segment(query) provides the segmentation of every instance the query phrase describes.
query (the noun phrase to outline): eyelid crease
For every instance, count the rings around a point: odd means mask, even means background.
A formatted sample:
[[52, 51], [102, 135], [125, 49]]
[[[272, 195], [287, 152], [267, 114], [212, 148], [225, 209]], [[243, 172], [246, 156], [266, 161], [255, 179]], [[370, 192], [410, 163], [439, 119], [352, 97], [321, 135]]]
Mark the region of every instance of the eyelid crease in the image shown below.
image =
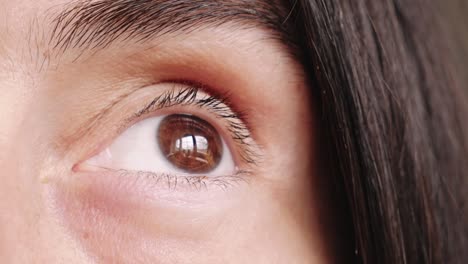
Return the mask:
[[[253, 143], [253, 140], [250, 131], [243, 121], [242, 116], [233, 112], [229, 106], [229, 97], [227, 96], [222, 97], [207, 95], [200, 95], [199, 91], [202, 89], [193, 85], [185, 84], [187, 86], [183, 88], [173, 88], [160, 95], [155, 98], [141, 110], [135, 113], [134, 115], [127, 119], [127, 123], [131, 123], [131, 121], [139, 118], [144, 115], [166, 108], [178, 106], [194, 106], [205, 109], [227, 123], [227, 129], [233, 139], [241, 148], [240, 156], [243, 161], [250, 165], [258, 165], [261, 159], [260, 155]], [[181, 85], [178, 83], [174, 85]]]

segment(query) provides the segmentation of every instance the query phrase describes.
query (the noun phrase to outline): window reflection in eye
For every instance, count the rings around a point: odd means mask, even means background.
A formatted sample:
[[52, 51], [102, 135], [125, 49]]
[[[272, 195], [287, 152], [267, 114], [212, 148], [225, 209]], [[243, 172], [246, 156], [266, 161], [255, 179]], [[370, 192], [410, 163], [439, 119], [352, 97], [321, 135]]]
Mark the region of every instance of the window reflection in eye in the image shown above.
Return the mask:
[[[213, 178], [239, 177], [246, 174], [245, 164], [250, 164], [256, 159], [251, 142], [250, 132], [236, 113], [221, 99], [199, 92], [197, 88], [171, 90], [153, 100], [141, 110], [137, 111], [133, 118], [140, 120], [127, 129], [98, 154], [84, 162], [87, 167], [124, 172], [128, 174], [139, 174], [144, 173], [153, 177], [180, 177], [185, 179], [190, 177]], [[194, 108], [209, 119], [205, 119], [192, 112]], [[165, 115], [158, 115], [158, 111], [164, 110]]]

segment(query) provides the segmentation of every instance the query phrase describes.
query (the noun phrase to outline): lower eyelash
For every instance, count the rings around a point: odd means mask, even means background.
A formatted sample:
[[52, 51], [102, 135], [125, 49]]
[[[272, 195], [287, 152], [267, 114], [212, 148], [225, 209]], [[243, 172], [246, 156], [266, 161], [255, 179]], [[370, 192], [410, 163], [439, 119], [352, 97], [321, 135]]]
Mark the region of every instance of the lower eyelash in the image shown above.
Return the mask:
[[251, 173], [250, 171], [242, 170], [237, 171], [235, 174], [231, 175], [214, 176], [194, 175], [176, 175], [164, 173], [158, 173], [142, 171], [136, 172], [132, 171], [120, 170], [117, 172], [120, 177], [133, 177], [135, 181], [137, 181], [142, 178], [151, 179], [149, 188], [166, 188], [167, 190], [176, 191], [182, 190], [187, 191], [202, 191], [211, 188], [219, 188], [224, 190], [235, 186], [247, 182]]

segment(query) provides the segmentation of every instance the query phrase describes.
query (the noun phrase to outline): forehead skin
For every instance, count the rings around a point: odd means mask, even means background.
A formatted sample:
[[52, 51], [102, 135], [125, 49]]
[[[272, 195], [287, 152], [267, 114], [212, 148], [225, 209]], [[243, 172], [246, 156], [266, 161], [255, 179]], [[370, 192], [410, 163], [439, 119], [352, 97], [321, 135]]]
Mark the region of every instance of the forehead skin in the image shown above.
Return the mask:
[[[172, 263], [330, 263], [333, 259], [328, 249], [332, 235], [323, 182], [316, 169], [313, 136], [314, 119], [310, 111], [309, 96], [301, 67], [293, 61], [287, 50], [268, 30], [254, 26], [242, 28], [241, 23], [206, 27], [183, 33], [177, 32], [142, 43], [130, 42], [110, 45], [104, 48], [84, 51], [82, 46], [57, 53], [52, 47], [57, 43], [49, 39], [55, 24], [49, 19], [70, 4], [66, 1], [14, 1], [0, 0], [0, 145], [0, 210], [0, 255], [6, 263]], [[136, 96], [117, 104], [97, 126], [89, 118], [99, 114], [116, 98], [122, 98], [136, 87], [181, 78], [194, 80], [224, 92], [231, 91], [233, 104], [249, 113], [252, 131], [263, 150], [264, 161], [247, 183], [221, 192], [212, 190], [194, 194], [178, 193], [181, 198], [170, 192], [157, 194], [166, 199], [144, 199], [137, 193], [115, 187], [115, 175], [79, 176], [71, 170], [72, 166], [87, 157], [93, 146], [101, 144], [123, 118], [121, 114], [143, 103], [139, 100], [159, 91], [155, 88], [142, 89]], [[89, 124], [90, 134], [77, 133]]]

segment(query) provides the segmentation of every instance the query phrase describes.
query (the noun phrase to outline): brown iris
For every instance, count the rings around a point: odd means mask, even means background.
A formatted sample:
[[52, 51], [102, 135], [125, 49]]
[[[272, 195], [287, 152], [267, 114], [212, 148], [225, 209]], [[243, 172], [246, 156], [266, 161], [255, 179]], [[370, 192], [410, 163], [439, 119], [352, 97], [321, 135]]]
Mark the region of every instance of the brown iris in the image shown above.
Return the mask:
[[176, 167], [191, 173], [206, 173], [216, 168], [222, 158], [223, 147], [221, 139], [215, 128], [207, 122], [195, 116], [189, 115], [176, 114], [165, 117], [160, 124], [157, 134], [158, 142], [163, 155]]

